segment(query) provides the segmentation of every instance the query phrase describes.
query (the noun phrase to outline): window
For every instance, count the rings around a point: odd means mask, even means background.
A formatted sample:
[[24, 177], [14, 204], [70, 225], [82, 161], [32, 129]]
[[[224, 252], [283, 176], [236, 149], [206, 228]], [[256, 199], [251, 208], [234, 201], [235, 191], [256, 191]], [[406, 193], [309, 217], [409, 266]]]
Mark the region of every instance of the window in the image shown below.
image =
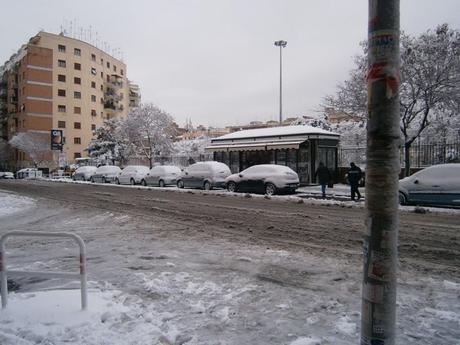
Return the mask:
[[81, 82], [81, 78], [77, 77], [74, 77], [74, 84], [79, 84], [80, 86]]
[[74, 107], [74, 113], [77, 114], [81, 114], [81, 107]]
[[79, 158], [81, 158], [81, 153], [79, 152], [75, 152], [74, 155], [74, 159]]
[[113, 65], [113, 71], [116, 72], [117, 70], [117, 69], [116, 65]]
[[96, 130], [96, 125], [95, 124], [91, 124], [91, 130], [94, 131]]
[[92, 102], [96, 102], [96, 96], [95, 95], [91, 95], [91, 100]]
[[91, 111], [91, 115], [93, 116], [97, 116], [96, 110], [92, 109]]
[[101, 91], [103, 91], [103, 85], [101, 85], [100, 88]]
[[108, 74], [106, 77], [107, 82], [110, 82], [110, 77]]
[[74, 48], [74, 55], [77, 56], [81, 56], [81, 49], [77, 48]]
[[58, 121], [58, 128], [66, 128], [66, 122], [64, 121]]
[[107, 61], [106, 64], [107, 68], [110, 68], [110, 62]]
[[101, 72], [101, 78], [103, 78], [103, 72]]
[[101, 60], [101, 65], [103, 65], [103, 61], [104, 62], [102, 58], [101, 58], [100, 62]]
[[58, 66], [61, 67], [65, 68], [66, 66], [66, 61], [64, 60], [58, 60]]
[[66, 46], [64, 45], [58, 45], [58, 51], [62, 53], [65, 53], [66, 51]]
[[74, 122], [74, 129], [81, 129], [81, 123], [79, 122]]
[[58, 89], [58, 96], [60, 96], [65, 97], [66, 95], [66, 90], [62, 89]]
[[66, 112], [66, 106], [64, 105], [58, 105], [58, 112]]
[[74, 99], [81, 99], [81, 92], [75, 91], [74, 92]]
[[92, 75], [96, 75], [97, 73], [96, 68], [92, 67], [91, 69], [91, 73]]
[[123, 69], [122, 68], [120, 71], [120, 73], [123, 77], [124, 73]]
[[81, 138], [77, 137], [74, 137], [74, 144], [81, 144]]
[[81, 70], [81, 64], [79, 63], [74, 63], [74, 69], [77, 70]]
[[96, 61], [96, 55], [95, 54], [91, 54], [91, 59], [92, 61]]
[[64, 75], [58, 75], [58, 81], [61, 82], [66, 82], [66, 76]]
[[96, 88], [96, 84], [93, 80], [91, 83], [91, 87], [94, 88]]

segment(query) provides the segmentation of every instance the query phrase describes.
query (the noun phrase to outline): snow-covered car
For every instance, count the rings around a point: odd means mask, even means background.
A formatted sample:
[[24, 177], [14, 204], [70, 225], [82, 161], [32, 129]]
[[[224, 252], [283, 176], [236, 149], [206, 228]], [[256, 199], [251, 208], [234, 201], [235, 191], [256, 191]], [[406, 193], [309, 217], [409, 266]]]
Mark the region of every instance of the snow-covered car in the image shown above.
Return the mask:
[[29, 178], [42, 177], [42, 171], [39, 170], [35, 168], [23, 168], [25, 169], [20, 169], [20, 170], [16, 172], [16, 178], [18, 179]]
[[110, 183], [115, 181], [121, 171], [121, 170], [118, 166], [106, 165], [105, 166], [101, 166], [97, 168], [93, 175], [90, 177], [90, 181], [94, 183], [95, 182]]
[[206, 161], [192, 164], [183, 172], [177, 182], [177, 187], [181, 188], [188, 187], [201, 188], [207, 190], [218, 187], [219, 188], [225, 188], [225, 180], [231, 173], [229, 167], [224, 163], [213, 161]]
[[75, 181], [89, 181], [91, 177], [95, 172], [98, 168], [94, 166], [82, 166], [77, 169], [72, 176], [72, 180]]
[[145, 186], [148, 185], [163, 187], [167, 185], [176, 185], [178, 179], [181, 175], [181, 169], [175, 166], [166, 165], [164, 166], [156, 166], [152, 168], [146, 176], [142, 179], [141, 184]]
[[299, 186], [299, 179], [298, 174], [288, 167], [274, 164], [262, 164], [252, 166], [236, 174], [229, 175], [226, 179], [226, 186], [228, 191], [233, 192], [255, 192], [264, 193], [268, 195], [272, 195], [281, 192], [289, 192], [293, 193]]
[[453, 163], [449, 164], [442, 164], [429, 167], [399, 181], [399, 200], [400, 204], [433, 205], [439, 205], [460, 206], [460, 163]]
[[13, 179], [15, 178], [13, 173], [11, 172], [0, 172], [0, 179]]
[[119, 184], [132, 184], [130, 185], [140, 184], [141, 182], [149, 172], [150, 168], [146, 166], [136, 165], [129, 165], [131, 166], [126, 166], [117, 177], [116, 179], [116, 183]]

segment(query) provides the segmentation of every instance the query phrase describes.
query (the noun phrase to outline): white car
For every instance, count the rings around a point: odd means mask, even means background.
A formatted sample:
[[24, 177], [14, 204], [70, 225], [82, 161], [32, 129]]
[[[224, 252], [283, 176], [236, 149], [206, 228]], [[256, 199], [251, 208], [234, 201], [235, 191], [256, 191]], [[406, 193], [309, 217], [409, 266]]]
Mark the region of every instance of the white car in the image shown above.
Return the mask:
[[149, 172], [149, 168], [146, 166], [133, 165], [129, 166], [126, 166], [117, 177], [115, 181], [118, 184], [129, 184], [133, 185], [141, 183], [141, 182]]
[[106, 165], [105, 166], [101, 166], [97, 168], [97, 169], [91, 177], [90, 180], [92, 182], [100, 182], [104, 183], [108, 182], [110, 183], [115, 181], [121, 171], [121, 170], [118, 166]]
[[283, 191], [293, 193], [299, 186], [299, 179], [298, 174], [288, 167], [274, 164], [263, 164], [252, 166], [236, 174], [231, 175], [226, 178], [226, 184], [228, 191], [235, 192], [257, 192], [264, 193], [268, 195], [272, 195]]
[[75, 181], [89, 181], [91, 177], [95, 172], [98, 168], [94, 166], [82, 166], [77, 169], [72, 176], [72, 180]]
[[431, 166], [399, 181], [399, 198], [400, 204], [414, 204], [437, 205], [441, 205], [460, 206], [460, 163], [450, 163]]
[[0, 179], [13, 179], [15, 178], [13, 173], [11, 172], [0, 172]]
[[163, 187], [167, 185], [176, 185], [178, 179], [181, 175], [181, 169], [175, 166], [166, 165], [164, 166], [156, 166], [152, 168], [146, 176], [142, 179], [141, 184], [145, 186], [149, 185]]
[[213, 161], [206, 161], [192, 164], [187, 168], [185, 170], [177, 182], [177, 186], [180, 188], [189, 187], [201, 188], [207, 190], [217, 187], [224, 188], [225, 186], [225, 178], [231, 174], [229, 167], [224, 163]]

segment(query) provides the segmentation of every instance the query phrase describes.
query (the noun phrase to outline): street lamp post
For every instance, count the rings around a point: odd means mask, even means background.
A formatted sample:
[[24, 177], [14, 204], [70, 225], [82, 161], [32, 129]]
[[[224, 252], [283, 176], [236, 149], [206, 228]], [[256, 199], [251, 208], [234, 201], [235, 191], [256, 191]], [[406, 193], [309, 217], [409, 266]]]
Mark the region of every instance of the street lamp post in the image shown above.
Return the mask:
[[279, 108], [280, 106], [279, 113], [279, 118], [280, 126], [282, 123], [282, 48], [286, 47], [287, 43], [287, 41], [281, 40], [273, 42], [275, 43], [273, 44], [280, 47], [280, 93]]

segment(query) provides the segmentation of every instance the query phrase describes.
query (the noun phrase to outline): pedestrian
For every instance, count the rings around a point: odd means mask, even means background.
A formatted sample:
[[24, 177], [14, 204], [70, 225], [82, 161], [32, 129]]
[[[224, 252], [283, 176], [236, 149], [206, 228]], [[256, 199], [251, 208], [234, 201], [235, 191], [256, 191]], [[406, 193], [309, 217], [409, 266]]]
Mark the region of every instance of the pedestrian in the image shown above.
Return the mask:
[[318, 168], [315, 173], [315, 177], [317, 177], [318, 181], [321, 186], [322, 196], [324, 199], [326, 196], [326, 188], [328, 185], [331, 179], [331, 174], [328, 168], [321, 162], [320, 162]]
[[354, 162], [350, 162], [350, 169], [348, 170], [347, 177], [351, 190], [351, 200], [355, 201], [355, 196], [357, 196], [357, 200], [359, 201], [361, 197], [361, 195], [358, 188], [359, 184], [360, 181], [362, 177], [362, 173], [361, 169], [357, 166], [356, 166]]

